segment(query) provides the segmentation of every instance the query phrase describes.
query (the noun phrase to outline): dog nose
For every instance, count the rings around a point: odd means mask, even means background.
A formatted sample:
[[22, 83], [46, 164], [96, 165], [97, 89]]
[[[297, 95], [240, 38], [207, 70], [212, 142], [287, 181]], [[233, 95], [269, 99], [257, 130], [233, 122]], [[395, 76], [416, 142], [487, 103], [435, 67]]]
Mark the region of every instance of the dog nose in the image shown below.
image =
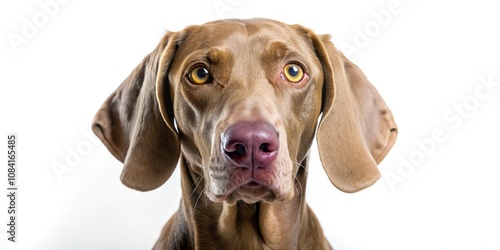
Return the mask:
[[221, 136], [221, 145], [225, 155], [237, 166], [251, 169], [256, 168], [266, 168], [273, 162], [277, 155], [279, 146], [278, 134], [272, 125], [268, 123], [259, 121], [252, 122], [240, 122], [233, 125], [226, 130]]

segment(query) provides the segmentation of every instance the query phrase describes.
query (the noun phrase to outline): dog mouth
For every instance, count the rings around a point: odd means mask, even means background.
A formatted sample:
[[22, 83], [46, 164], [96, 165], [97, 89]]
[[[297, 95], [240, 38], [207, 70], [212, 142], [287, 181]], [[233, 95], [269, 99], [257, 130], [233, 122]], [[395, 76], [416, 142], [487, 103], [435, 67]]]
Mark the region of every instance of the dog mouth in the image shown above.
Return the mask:
[[236, 187], [227, 197], [225, 200], [225, 202], [232, 204], [238, 201], [238, 200], [242, 200], [246, 203], [251, 204], [261, 201], [271, 202], [277, 199], [276, 194], [277, 190], [273, 190], [269, 187], [256, 181], [251, 179], [246, 183]]
[[252, 204], [263, 201], [266, 202], [273, 202], [277, 200], [281, 200], [285, 199], [285, 196], [280, 190], [273, 188], [266, 184], [253, 178], [250, 178], [245, 181], [240, 183], [239, 185], [235, 185], [223, 194], [219, 195], [209, 195], [213, 201], [220, 202], [225, 202], [229, 204], [234, 204], [241, 200], [248, 204]]
[[252, 189], [257, 188], [261, 186], [261, 184], [257, 183], [258, 182], [251, 180], [253, 181], [251, 181], [246, 184], [241, 186], [244, 187], [250, 188]]
[[252, 180], [252, 181], [238, 187], [236, 190], [240, 195], [245, 196], [255, 197], [259, 197], [268, 193], [271, 192], [270, 188], [257, 182]]
[[273, 164], [264, 168], [259, 167], [253, 168], [247, 168], [230, 165], [226, 165], [223, 167], [218, 167], [221, 165], [212, 165], [208, 170], [206, 194], [209, 199], [214, 202], [222, 202], [230, 204], [234, 204], [239, 201], [251, 204], [262, 202], [270, 203], [292, 199], [295, 194], [293, 174], [294, 171], [291, 162], [286, 159], [279, 159]]

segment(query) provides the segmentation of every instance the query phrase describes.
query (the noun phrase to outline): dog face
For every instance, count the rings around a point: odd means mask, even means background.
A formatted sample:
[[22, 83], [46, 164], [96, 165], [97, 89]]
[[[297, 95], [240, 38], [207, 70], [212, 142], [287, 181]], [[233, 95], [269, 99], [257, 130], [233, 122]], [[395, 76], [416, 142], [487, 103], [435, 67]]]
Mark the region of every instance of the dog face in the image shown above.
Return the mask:
[[188, 162], [205, 180], [207, 196], [214, 201], [225, 201], [231, 203], [241, 199], [249, 204], [260, 200], [271, 201], [291, 198], [294, 193], [294, 178], [311, 145], [321, 108], [323, 80], [322, 65], [314, 51], [314, 47], [293, 27], [273, 22], [253, 22], [243, 23], [222, 21], [188, 28], [172, 62], [168, 76], [177, 126], [181, 137], [182, 151]]
[[315, 132], [322, 165], [332, 184], [344, 192], [355, 192], [373, 184], [381, 176], [376, 166], [386, 156], [396, 139], [397, 128], [390, 110], [360, 69], [335, 48], [327, 36], [319, 36], [302, 26], [285, 24], [267, 19], [223, 20], [190, 27], [178, 32], [168, 32], [153, 52], [146, 56], [142, 62], [105, 102], [94, 118], [93, 130], [114, 156], [125, 164], [120, 180], [129, 187], [144, 191], [157, 188], [169, 178], [181, 157], [183, 166], [187, 166], [191, 178], [204, 187], [204, 191], [211, 201], [233, 203], [240, 200], [247, 202], [286, 200], [295, 196], [295, 186], [305, 185], [306, 160]]

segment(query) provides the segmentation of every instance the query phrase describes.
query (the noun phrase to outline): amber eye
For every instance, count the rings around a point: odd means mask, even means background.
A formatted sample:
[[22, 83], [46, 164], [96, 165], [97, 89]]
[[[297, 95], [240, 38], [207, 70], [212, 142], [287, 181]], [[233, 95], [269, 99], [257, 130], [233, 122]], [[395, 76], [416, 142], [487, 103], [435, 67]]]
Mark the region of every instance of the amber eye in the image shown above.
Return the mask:
[[197, 66], [190, 70], [188, 77], [191, 83], [198, 85], [200, 85], [208, 83], [211, 77], [209, 72], [207, 68], [203, 66]]
[[287, 80], [293, 83], [297, 83], [301, 81], [303, 78], [304, 77], [304, 73], [302, 67], [297, 64], [291, 63], [285, 66], [283, 70], [284, 75]]

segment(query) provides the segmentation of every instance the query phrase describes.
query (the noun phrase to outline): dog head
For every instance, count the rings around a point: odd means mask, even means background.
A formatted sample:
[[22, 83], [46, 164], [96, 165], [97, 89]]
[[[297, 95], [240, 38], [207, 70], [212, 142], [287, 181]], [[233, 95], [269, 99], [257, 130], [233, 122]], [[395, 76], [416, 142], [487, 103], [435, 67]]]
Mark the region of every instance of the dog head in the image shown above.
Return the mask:
[[159, 187], [170, 177], [182, 152], [182, 158], [194, 173], [202, 178], [207, 196], [213, 201], [233, 203], [238, 200], [248, 202], [284, 200], [294, 197], [294, 182], [303, 167], [315, 134], [322, 164], [331, 182], [342, 191], [355, 192], [373, 184], [380, 176], [377, 165], [386, 155], [396, 139], [397, 129], [391, 113], [378, 93], [365, 77], [361, 70], [335, 49], [328, 36], [319, 36], [304, 27], [264, 19], [222, 20], [196, 26], [191, 26], [179, 32], [168, 32], [159, 44], [105, 102], [95, 117], [92, 129], [116, 158], [125, 164], [121, 178], [124, 184], [137, 190], [150, 190]]

